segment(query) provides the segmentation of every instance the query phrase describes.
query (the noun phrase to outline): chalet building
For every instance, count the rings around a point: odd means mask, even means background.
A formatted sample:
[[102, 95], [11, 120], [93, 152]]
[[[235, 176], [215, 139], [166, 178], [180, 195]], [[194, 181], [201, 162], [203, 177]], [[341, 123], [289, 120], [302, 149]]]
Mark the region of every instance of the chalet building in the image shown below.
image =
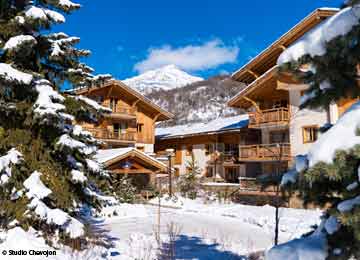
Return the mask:
[[146, 187], [149, 182], [154, 183], [157, 177], [164, 176], [167, 172], [167, 166], [163, 163], [152, 157], [154, 155], [155, 133], [155, 123], [171, 119], [173, 115], [158, 106], [133, 89], [127, 86], [120, 81], [110, 80], [99, 86], [95, 86], [74, 90], [75, 94], [85, 96], [95, 101], [99, 104], [112, 110], [112, 113], [108, 114], [97, 124], [82, 124], [82, 128], [92, 133], [94, 137], [103, 142], [102, 150], [98, 151], [97, 160], [105, 165], [108, 170], [115, 174], [127, 174], [133, 178], [135, 184], [140, 188]]
[[92, 133], [94, 137], [104, 142], [104, 148], [114, 148], [135, 147], [139, 150], [149, 154], [154, 153], [155, 133], [155, 123], [171, 119], [174, 116], [152, 102], [135, 90], [129, 87], [120, 81], [111, 80], [100, 86], [76, 90], [76, 94], [85, 96], [96, 101], [102, 106], [110, 108], [113, 111], [105, 117], [98, 125], [88, 124], [81, 125], [85, 129]]
[[245, 172], [256, 172], [253, 168], [257, 164], [241, 164], [239, 160], [239, 151], [238, 147], [239, 143], [244, 144], [252, 139], [257, 136], [252, 135], [248, 135], [247, 127], [248, 123], [248, 115], [241, 115], [233, 117], [217, 119], [206, 123], [199, 123], [162, 128], [156, 128], [156, 140], [155, 149], [157, 156], [163, 155], [166, 149], [173, 148], [175, 151], [173, 162], [174, 167], [179, 175], [186, 174], [189, 170], [189, 163], [195, 162], [201, 172], [202, 176], [208, 177], [208, 181], [221, 181], [238, 183], [241, 176], [245, 176]]
[[167, 178], [168, 165], [156, 159], [148, 154], [144, 153], [133, 147], [123, 148], [107, 149], [99, 150], [95, 158], [99, 162], [104, 164], [106, 168], [114, 174], [122, 175], [126, 174], [132, 177], [134, 185], [140, 190], [147, 187], [149, 183], [155, 184], [160, 182], [159, 181], [164, 178]]
[[266, 49], [233, 74], [232, 78], [237, 81], [247, 83], [246, 87], [228, 102], [228, 106], [249, 110], [249, 130], [260, 131], [259, 142], [248, 145], [239, 144], [239, 161], [248, 164], [259, 163], [262, 169], [258, 173], [246, 172], [247, 177], [262, 174], [273, 173], [277, 162], [282, 161], [282, 168], [286, 169], [292, 162], [294, 156], [307, 153], [310, 146], [316, 141], [320, 134], [320, 128], [326, 125], [335, 123], [340, 116], [355, 100], [344, 100], [336, 104], [332, 104], [325, 110], [311, 110], [307, 109], [299, 110], [302, 97], [308, 86], [294, 81], [290, 75], [280, 75], [276, 64], [278, 58], [283, 51], [324, 20], [335, 14], [338, 10], [325, 8], [316, 10], [273, 43]]

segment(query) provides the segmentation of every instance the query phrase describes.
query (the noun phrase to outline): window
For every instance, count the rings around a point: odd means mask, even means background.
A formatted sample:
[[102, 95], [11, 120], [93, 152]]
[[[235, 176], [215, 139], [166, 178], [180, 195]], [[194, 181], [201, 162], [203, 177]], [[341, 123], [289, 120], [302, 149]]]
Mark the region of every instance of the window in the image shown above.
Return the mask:
[[137, 125], [137, 132], [140, 133], [143, 131], [144, 124], [140, 123], [138, 124]]
[[319, 129], [318, 126], [305, 126], [307, 127], [303, 127], [303, 143], [311, 143], [315, 142], [318, 138]]
[[110, 108], [114, 113], [117, 109], [117, 107], [118, 99], [114, 98], [111, 98], [110, 101]]

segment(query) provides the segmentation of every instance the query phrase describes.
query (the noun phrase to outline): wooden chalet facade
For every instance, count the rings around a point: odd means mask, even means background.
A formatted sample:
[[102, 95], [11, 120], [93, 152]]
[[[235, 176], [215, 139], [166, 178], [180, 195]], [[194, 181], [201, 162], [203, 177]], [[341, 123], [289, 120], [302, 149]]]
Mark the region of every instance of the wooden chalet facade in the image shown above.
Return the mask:
[[94, 137], [104, 142], [104, 148], [118, 148], [131, 146], [147, 153], [153, 153], [153, 148], [155, 141], [155, 123], [171, 119], [173, 115], [158, 106], [133, 89], [127, 86], [120, 81], [111, 80], [100, 86], [76, 90], [76, 94], [85, 96], [96, 101], [103, 106], [110, 108], [113, 112], [107, 115], [98, 125], [90, 124], [84, 124], [82, 127], [92, 133]]
[[168, 170], [166, 165], [154, 158], [155, 128], [155, 123], [171, 119], [173, 115], [158, 106], [133, 89], [127, 86], [120, 81], [110, 80], [99, 86], [94, 86], [87, 88], [79, 89], [74, 91], [76, 95], [85, 96], [95, 101], [99, 104], [112, 110], [112, 113], [106, 115], [96, 124], [82, 124], [82, 128], [92, 133], [94, 137], [103, 142], [102, 148], [97, 155], [98, 161], [104, 164], [107, 170], [116, 175], [122, 175], [126, 174], [133, 179], [134, 184], [140, 189], [145, 187], [150, 183], [155, 184], [158, 177], [167, 175]]
[[[202, 123], [171, 127], [162, 129], [157, 129], [155, 149], [157, 156], [161, 157], [166, 153], [165, 150], [171, 148], [175, 150], [175, 155], [173, 159], [173, 164], [178, 175], [186, 174], [189, 170], [189, 164], [193, 159], [199, 168], [201, 175], [211, 182], [216, 181], [222, 181], [230, 183], [238, 183], [241, 176], [252, 167], [256, 167], [256, 165], [247, 164], [249, 165], [242, 164], [239, 160], [239, 151], [238, 147], [239, 143], [247, 144], [246, 142], [254, 143], [259, 136], [251, 135], [249, 137], [247, 128], [248, 120], [248, 116], [244, 115], [221, 120], [216, 120], [203, 124]], [[243, 168], [248, 166], [248, 169]]]
[[[245, 176], [264, 175], [274, 173], [280, 162], [284, 172], [292, 163], [294, 156], [301, 154], [305, 154], [321, 133], [320, 128], [326, 125], [335, 123], [339, 116], [356, 100], [345, 100], [336, 104], [331, 104], [327, 110], [318, 110], [300, 109], [301, 98], [308, 86], [294, 81], [291, 75], [282, 75], [278, 72], [277, 59], [284, 50], [324, 20], [335, 14], [337, 9], [317, 9], [248, 63], [232, 75], [233, 79], [248, 85], [228, 102], [228, 106], [246, 109], [249, 115], [249, 131], [254, 130], [260, 131], [260, 138], [258, 143], [250, 145], [239, 145], [239, 161], [245, 163], [258, 163], [257, 172], [247, 172]], [[253, 134], [258, 135], [258, 131]]]

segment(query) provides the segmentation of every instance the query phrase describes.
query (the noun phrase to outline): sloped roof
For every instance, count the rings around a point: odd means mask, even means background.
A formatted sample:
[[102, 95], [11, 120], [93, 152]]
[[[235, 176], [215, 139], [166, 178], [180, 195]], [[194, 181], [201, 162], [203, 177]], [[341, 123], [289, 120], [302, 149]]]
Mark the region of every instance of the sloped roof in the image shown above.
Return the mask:
[[275, 65], [278, 57], [284, 50], [310, 30], [321, 22], [337, 13], [340, 10], [337, 8], [331, 8], [326, 7], [322, 8], [318, 8], [307, 16], [264, 50], [254, 58], [252, 59], [238, 70], [232, 74], [232, 79], [249, 84], [259, 77], [269, 69]]
[[133, 157], [135, 156], [146, 161], [151, 164], [160, 169], [165, 170], [167, 169], [167, 165], [153, 157], [132, 147], [125, 147], [127, 148], [106, 149], [102, 150], [98, 150], [97, 154], [93, 157], [100, 163], [102, 163], [106, 166], [109, 166], [115, 163], [128, 157]]
[[247, 114], [246, 114], [225, 118], [219, 118], [206, 123], [198, 123], [162, 128], [155, 128], [155, 134], [157, 138], [164, 139], [181, 138], [194, 135], [198, 135], [218, 133], [236, 130], [247, 127], [249, 119]]
[[167, 111], [156, 104], [136, 90], [128, 86], [121, 81], [119, 80], [111, 80], [107, 81], [103, 84], [96, 86], [81, 88], [77, 89], [67, 90], [67, 92], [69, 92], [74, 93], [79, 95], [81, 94], [85, 94], [90, 91], [108, 87], [111, 86], [119, 87], [120, 88], [130, 95], [137, 99], [145, 106], [159, 113], [158, 121], [163, 121], [168, 120], [173, 118], [174, 116], [173, 114]]

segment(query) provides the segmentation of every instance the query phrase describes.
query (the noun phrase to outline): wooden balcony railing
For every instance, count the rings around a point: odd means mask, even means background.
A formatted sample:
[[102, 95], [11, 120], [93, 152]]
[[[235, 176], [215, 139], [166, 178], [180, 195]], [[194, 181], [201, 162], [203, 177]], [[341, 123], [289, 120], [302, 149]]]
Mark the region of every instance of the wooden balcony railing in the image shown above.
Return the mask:
[[263, 110], [260, 112], [253, 112], [249, 113], [249, 127], [254, 127], [252, 128], [260, 127], [264, 125], [282, 124], [286, 124], [289, 122], [290, 116], [289, 109], [284, 107], [282, 108], [277, 108], [273, 109]]
[[112, 108], [113, 113], [118, 114], [122, 114], [135, 116], [136, 114], [136, 110], [135, 108], [131, 108], [125, 107], [117, 106]]
[[121, 133], [116, 131], [114, 132], [110, 131], [106, 129], [90, 128], [83, 128], [91, 133], [92, 133], [93, 137], [99, 139], [113, 140], [124, 141], [128, 141], [132, 142], [136, 141], [136, 134], [135, 132], [131, 132]]
[[291, 151], [289, 143], [280, 143], [276, 144], [269, 144], [249, 145], [239, 146], [239, 160], [244, 161], [286, 161], [291, 160]]

